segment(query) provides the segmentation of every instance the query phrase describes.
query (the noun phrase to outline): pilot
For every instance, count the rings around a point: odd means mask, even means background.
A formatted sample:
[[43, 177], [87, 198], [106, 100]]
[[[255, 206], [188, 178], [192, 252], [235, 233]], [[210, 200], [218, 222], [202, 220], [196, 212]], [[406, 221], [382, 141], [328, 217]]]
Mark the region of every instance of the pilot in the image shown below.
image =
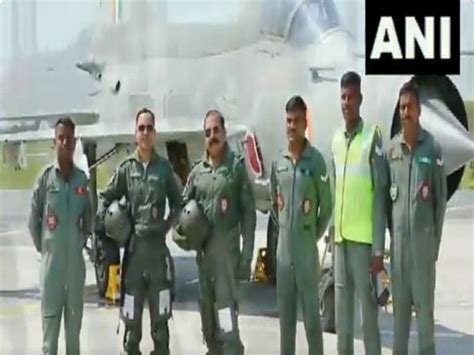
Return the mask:
[[[168, 319], [172, 316], [171, 305], [173, 281], [170, 276], [169, 253], [165, 240], [167, 232], [171, 227], [181, 206], [181, 191], [169, 162], [155, 151], [154, 146], [156, 135], [154, 113], [148, 109], [144, 108], [137, 112], [135, 134], [137, 148], [134, 154], [124, 160], [101, 195], [104, 202], [97, 215], [95, 231], [99, 238], [105, 238], [104, 214], [110, 204], [125, 197], [129, 204], [133, 230], [126, 245], [122, 264], [121, 315], [126, 327], [123, 344], [125, 354], [140, 354], [139, 346], [142, 336], [142, 316], [145, 299], [148, 299], [151, 323], [151, 335], [154, 345], [152, 354], [169, 355], [169, 338]], [[166, 219], [164, 219], [166, 198], [171, 210]]]
[[420, 126], [419, 119], [421, 109], [417, 89], [413, 82], [407, 82], [401, 88], [399, 94], [399, 113], [401, 121], [402, 131], [392, 139], [388, 147], [386, 159], [388, 167], [389, 183], [386, 196], [390, 202], [388, 212], [391, 237], [391, 277], [393, 296], [394, 318], [394, 342], [393, 353], [397, 355], [407, 355], [412, 308], [414, 304], [418, 322], [418, 330], [419, 354], [435, 354], [434, 327], [434, 310], [435, 266], [438, 258], [447, 198], [447, 190], [443, 158], [440, 146], [433, 136]]
[[41, 261], [40, 276], [42, 325], [43, 329], [43, 354], [57, 354], [61, 319], [64, 311], [65, 338], [67, 354], [80, 354], [80, 333], [82, 320], [85, 277], [85, 263], [82, 251], [87, 238], [92, 233], [91, 220], [91, 205], [87, 175], [74, 164], [73, 157], [76, 142], [75, 133], [75, 126], [72, 120], [66, 117], [58, 120], [55, 126], [55, 134], [54, 145], [57, 159], [41, 173], [33, 193], [29, 218], [29, 231], [37, 251], [41, 253]]
[[340, 85], [341, 89], [340, 104], [345, 123], [344, 127], [337, 130], [332, 140], [333, 182], [335, 203], [333, 220], [335, 243], [335, 281], [337, 346], [339, 355], [352, 355], [354, 338], [354, 303], [356, 293], [361, 303], [363, 336], [366, 355], [376, 355], [382, 353], [378, 321], [378, 303], [375, 285], [376, 277], [384, 268], [383, 261], [386, 223], [385, 188], [387, 183], [381, 133], [379, 128], [362, 119], [359, 112], [362, 101], [362, 94], [360, 89], [361, 79], [356, 72], [346, 72], [341, 79]]
[[[206, 115], [204, 121], [205, 144], [206, 150], [201, 160], [196, 161], [189, 175], [183, 194], [184, 203], [193, 199], [203, 207], [204, 212], [212, 225], [212, 232], [202, 250], [198, 250], [196, 258], [199, 270], [199, 303], [203, 335], [208, 348], [208, 355], [235, 354], [244, 354], [244, 347], [240, 339], [238, 323], [238, 290], [237, 279], [248, 280], [250, 276], [250, 270], [253, 253], [256, 222], [256, 211], [254, 192], [246, 168], [244, 159], [231, 151], [226, 139], [225, 119], [218, 110], [209, 110]], [[243, 243], [242, 251], [240, 251], [240, 235], [242, 235]], [[173, 230], [179, 236], [179, 230]]]
[[280, 354], [285, 355], [295, 355], [295, 344], [298, 298], [302, 303], [303, 315], [309, 354], [323, 354], [323, 343], [319, 312], [318, 288], [319, 278], [319, 256], [317, 242], [326, 230], [330, 219], [332, 206], [329, 181], [324, 158], [318, 150], [305, 138], [307, 106], [300, 96], [294, 96], [286, 103], [286, 124], [288, 145], [273, 162], [271, 172], [271, 192], [273, 211], [279, 222], [279, 230], [277, 252], [277, 296], [280, 324]]

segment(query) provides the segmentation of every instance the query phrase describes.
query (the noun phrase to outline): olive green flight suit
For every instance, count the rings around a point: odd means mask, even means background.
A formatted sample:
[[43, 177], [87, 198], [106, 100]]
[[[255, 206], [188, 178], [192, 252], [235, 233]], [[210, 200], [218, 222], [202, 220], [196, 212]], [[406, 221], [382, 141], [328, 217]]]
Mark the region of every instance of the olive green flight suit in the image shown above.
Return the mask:
[[[122, 312], [122, 318], [126, 326], [124, 341], [124, 349], [127, 354], [140, 354], [139, 346], [142, 336], [142, 317], [144, 301], [148, 299], [150, 309], [151, 329], [151, 334], [154, 344], [154, 350], [152, 354], [164, 355], [169, 353], [169, 337], [168, 320], [172, 315], [172, 309], [171, 295], [173, 284], [170, 267], [167, 262], [169, 255], [169, 251], [165, 242], [166, 235], [175, 217], [181, 206], [180, 188], [176, 180], [171, 166], [168, 161], [154, 152], [146, 168], [140, 160], [137, 150], [133, 155], [122, 162], [106, 188], [101, 194], [104, 201], [102, 208], [98, 215], [99, 220], [103, 220], [106, 209], [112, 201], [119, 200], [125, 196], [130, 205], [130, 212], [133, 228], [133, 233], [125, 249], [124, 259], [122, 263], [123, 292], [121, 300]], [[165, 221], [164, 217], [166, 199], [168, 199], [170, 214]]]
[[293, 355], [295, 351], [295, 343], [298, 299], [301, 302], [309, 354], [323, 354], [323, 343], [319, 312], [318, 288], [319, 278], [319, 256], [317, 242], [322, 236], [326, 229], [330, 219], [332, 206], [331, 201], [330, 186], [325, 161], [321, 153], [306, 140], [305, 147], [299, 160], [294, 164], [289, 153], [284, 151], [273, 161], [271, 173], [271, 195], [275, 213], [279, 222], [279, 230], [277, 252], [277, 295], [280, 323], [280, 354], [285, 355]]
[[33, 194], [29, 219], [29, 230], [37, 251], [41, 253], [40, 285], [41, 291], [41, 306], [43, 329], [43, 354], [57, 354], [61, 318], [64, 311], [66, 350], [67, 355], [80, 354], [80, 333], [82, 320], [85, 277], [85, 263], [83, 255], [83, 248], [87, 238], [92, 233], [91, 220], [91, 203], [86, 174], [75, 165], [67, 182], [60, 173], [58, 162], [46, 168], [39, 178]]
[[[247, 263], [252, 259], [253, 253], [256, 222], [256, 210], [254, 192], [242, 157], [235, 155], [226, 144], [224, 160], [219, 167], [213, 168], [207, 161], [206, 156], [194, 164], [183, 192], [185, 202], [194, 199], [203, 206], [206, 215], [212, 223], [212, 233], [203, 250], [197, 252], [197, 262], [199, 270], [199, 301], [203, 335], [209, 350], [209, 354], [243, 354], [244, 348], [240, 339], [237, 316], [238, 312], [238, 296], [236, 271], [240, 262]], [[242, 234], [243, 244], [242, 252], [240, 252], [240, 233]]]
[[[381, 344], [378, 320], [378, 307], [374, 280], [369, 271], [372, 256], [383, 256], [384, 251], [386, 220], [386, 207], [385, 190], [387, 183], [387, 179], [382, 146], [382, 139], [380, 131], [376, 129], [374, 135], [369, 158], [373, 190], [373, 215], [372, 219], [373, 227], [372, 245], [353, 241], [345, 239], [341, 242], [335, 244], [335, 282], [336, 312], [336, 330], [338, 338], [338, 355], [354, 355], [354, 305], [356, 292], [361, 304], [362, 322], [362, 330], [366, 355], [377, 355], [381, 353]], [[345, 131], [346, 143], [349, 147], [357, 134], [361, 134], [364, 123], [361, 118], [352, 135]], [[333, 158], [332, 170], [333, 188], [335, 185], [335, 163]]]
[[397, 355], [408, 355], [408, 345], [412, 308], [414, 304], [418, 321], [419, 355], [435, 354], [434, 327], [434, 309], [435, 267], [439, 252], [447, 199], [447, 189], [443, 158], [440, 146], [431, 134], [419, 126], [416, 143], [411, 153], [404, 141], [402, 133], [394, 137], [387, 149], [387, 158], [390, 182], [387, 194], [390, 203], [389, 216], [391, 239], [391, 279], [393, 295], [394, 319], [394, 344], [393, 353]]

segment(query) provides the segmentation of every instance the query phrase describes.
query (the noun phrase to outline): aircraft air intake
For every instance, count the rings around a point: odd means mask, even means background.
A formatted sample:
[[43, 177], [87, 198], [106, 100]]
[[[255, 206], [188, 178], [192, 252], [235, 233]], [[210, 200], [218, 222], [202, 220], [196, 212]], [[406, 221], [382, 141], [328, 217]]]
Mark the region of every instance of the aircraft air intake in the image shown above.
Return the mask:
[[256, 136], [252, 133], [247, 133], [244, 140], [244, 148], [245, 146], [246, 157], [251, 169], [254, 174], [256, 178], [260, 178], [263, 174], [263, 170], [262, 157]]

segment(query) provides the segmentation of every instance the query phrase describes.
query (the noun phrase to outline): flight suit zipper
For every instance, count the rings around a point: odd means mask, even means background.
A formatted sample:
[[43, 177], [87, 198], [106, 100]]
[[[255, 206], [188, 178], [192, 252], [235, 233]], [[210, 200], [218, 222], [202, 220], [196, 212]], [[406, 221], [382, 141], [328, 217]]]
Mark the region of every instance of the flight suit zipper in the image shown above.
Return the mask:
[[[295, 184], [296, 172], [296, 164], [291, 161], [292, 166], [293, 170], [292, 185], [291, 202], [289, 205], [291, 206], [290, 227], [290, 231], [294, 230], [293, 229], [294, 209], [295, 209], [294, 202]], [[291, 261], [291, 268], [293, 272], [294, 270], [293, 256], [292, 254]], [[291, 249], [293, 252], [293, 246], [292, 244]]]
[[[70, 237], [70, 231], [67, 231], [66, 244], [66, 251], [65, 255], [67, 255], [66, 264], [66, 272], [65, 289], [66, 295], [67, 293], [67, 285], [69, 278], [69, 264], [68, 260], [71, 260], [70, 249], [70, 240], [69, 235]], [[67, 181], [65, 182], [66, 202], [66, 209], [65, 214], [69, 220], [69, 185]], [[68, 227], [66, 228], [70, 228], [70, 226], [66, 224], [63, 228]]]
[[211, 196], [213, 196], [212, 201], [212, 205], [211, 214], [213, 214], [215, 216], [219, 216], [220, 212], [220, 201], [217, 199], [220, 199], [216, 196], [215, 191], [215, 181], [216, 179], [215, 174], [215, 170], [212, 166], [211, 168], [211, 192], [212, 190]]
[[412, 165], [413, 155], [413, 151], [411, 151], [410, 154], [409, 168], [408, 183], [408, 191], [409, 195], [407, 200], [408, 202], [407, 210], [408, 216], [408, 222], [409, 236], [411, 236], [411, 229], [410, 212], [410, 208], [412, 196], [411, 186], [412, 176]]
[[342, 227], [343, 210], [344, 204], [344, 199], [345, 183], [346, 171], [348, 155], [351, 144], [353, 140], [354, 139], [350, 138], [348, 143], [346, 152], [345, 157], [343, 174], [342, 189], [341, 196], [342, 194], [340, 220], [339, 226], [340, 224], [340, 232], [341, 238], [343, 238]]
[[291, 161], [293, 170], [292, 184], [292, 188], [291, 201], [290, 206], [292, 206], [291, 210], [290, 223], [290, 230], [292, 230], [293, 226], [293, 220], [294, 212], [293, 214], [294, 208], [294, 193], [295, 179], [296, 173], [295, 164], [292, 162]]

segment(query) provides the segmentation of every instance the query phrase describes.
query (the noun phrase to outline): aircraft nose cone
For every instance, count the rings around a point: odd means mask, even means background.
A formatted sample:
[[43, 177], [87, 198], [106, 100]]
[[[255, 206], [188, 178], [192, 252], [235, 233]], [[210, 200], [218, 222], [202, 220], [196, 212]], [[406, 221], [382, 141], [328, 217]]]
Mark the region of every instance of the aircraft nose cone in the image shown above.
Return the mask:
[[455, 171], [467, 162], [474, 159], [474, 141], [470, 135], [454, 115], [440, 99], [431, 99], [422, 102], [422, 107], [420, 119], [421, 125], [431, 133], [432, 133], [439, 143], [440, 143], [445, 162], [445, 171], [448, 175]]

